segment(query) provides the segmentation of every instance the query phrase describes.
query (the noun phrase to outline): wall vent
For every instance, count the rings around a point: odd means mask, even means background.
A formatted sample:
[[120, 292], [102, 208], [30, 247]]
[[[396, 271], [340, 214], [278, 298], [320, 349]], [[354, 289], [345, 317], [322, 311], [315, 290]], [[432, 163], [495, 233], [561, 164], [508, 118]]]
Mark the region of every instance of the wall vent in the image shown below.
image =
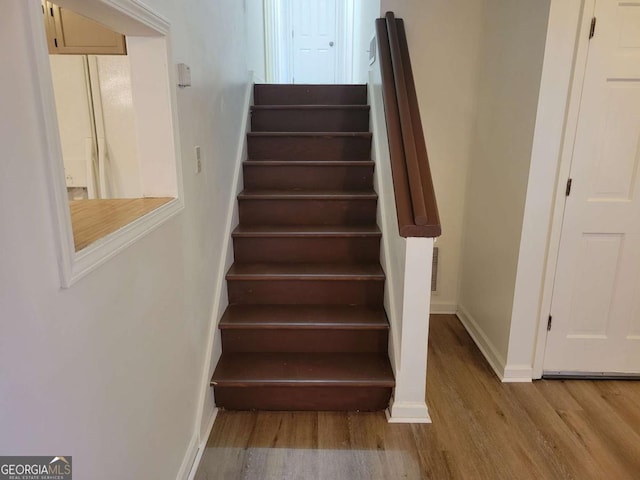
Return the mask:
[[437, 290], [438, 269], [439, 257], [439, 247], [434, 247], [433, 250], [432, 268], [431, 287], [431, 292], [436, 292]]

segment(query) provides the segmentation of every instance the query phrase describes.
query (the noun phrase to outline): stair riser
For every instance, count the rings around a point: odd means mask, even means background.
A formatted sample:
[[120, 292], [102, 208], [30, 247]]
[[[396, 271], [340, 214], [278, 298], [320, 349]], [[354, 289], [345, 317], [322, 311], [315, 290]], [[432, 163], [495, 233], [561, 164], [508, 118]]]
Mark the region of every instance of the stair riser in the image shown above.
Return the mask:
[[373, 166], [301, 166], [295, 165], [287, 166], [244, 164], [243, 169], [244, 189], [288, 189], [311, 190], [369, 190], [373, 188]]
[[255, 85], [254, 90], [254, 103], [257, 105], [365, 105], [367, 102], [367, 90], [365, 85], [344, 85], [340, 86], [316, 85]]
[[289, 160], [312, 161], [366, 160], [370, 158], [371, 137], [357, 136], [317, 136], [248, 136], [248, 160]]
[[376, 199], [322, 200], [289, 200], [239, 199], [239, 213], [240, 223], [246, 225], [373, 225], [376, 220], [376, 209], [377, 203]]
[[228, 280], [228, 287], [229, 304], [307, 304], [361, 305], [378, 306], [382, 305], [384, 289], [384, 282], [376, 280], [275, 280], [270, 281], [262, 280]]
[[387, 352], [388, 336], [388, 331], [383, 330], [305, 329], [279, 329], [222, 329], [222, 343], [224, 352], [291, 352], [298, 353], [302, 352], [315, 353], [343, 352], [382, 353]]
[[383, 410], [388, 406], [391, 395], [391, 388], [381, 387], [270, 387], [222, 387], [216, 386], [214, 389], [217, 406], [230, 410], [262, 410], [325, 411], [378, 411]]
[[251, 130], [255, 132], [369, 132], [369, 109], [315, 109], [311, 110], [299, 109], [280, 109], [263, 109], [253, 110], [251, 116]]
[[293, 237], [283, 238], [240, 237], [234, 239], [234, 254], [236, 262], [245, 263], [267, 263], [271, 262], [290, 263], [369, 263], [378, 261], [380, 254], [380, 237], [347, 237], [325, 238], [297, 238]]

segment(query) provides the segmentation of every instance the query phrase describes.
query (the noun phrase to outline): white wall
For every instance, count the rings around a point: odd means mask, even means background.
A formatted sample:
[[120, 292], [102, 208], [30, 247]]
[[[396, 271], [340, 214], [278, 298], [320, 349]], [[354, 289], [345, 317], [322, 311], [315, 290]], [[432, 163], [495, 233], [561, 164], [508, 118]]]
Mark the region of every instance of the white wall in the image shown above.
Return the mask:
[[507, 358], [515, 284], [531, 156], [549, 8], [549, 1], [532, 2], [528, 0], [487, 0], [483, 17], [483, 34], [480, 46], [480, 73], [477, 94], [478, 101], [475, 132], [472, 144], [472, 154], [468, 176], [460, 299], [461, 316], [499, 375], [509, 377], [517, 374], [508, 371]]
[[[173, 61], [191, 65], [193, 87], [177, 91], [181, 151], [184, 163], [185, 210], [70, 287], [61, 290], [47, 185], [49, 151], [44, 151], [44, 127], [39, 115], [39, 93], [28, 31], [28, 12], [39, 18], [39, 1], [11, 0], [5, 2], [0, 27], [0, 41], [12, 48], [4, 50], [0, 81], [0, 143], [4, 151], [0, 168], [0, 332], [0, 451], [4, 454], [72, 454], [77, 478], [106, 479], [175, 478], [199, 429], [196, 411], [200, 398], [214, 291], [225, 232], [220, 226], [228, 211], [232, 176], [241, 122], [246, 114], [241, 107], [247, 84], [242, 4], [233, 0], [205, 1], [146, 0], [146, 4], [172, 22]], [[194, 174], [192, 152], [195, 144], [203, 146], [203, 173]]]
[[436, 245], [440, 250], [438, 292], [432, 298], [432, 312], [455, 312], [458, 301], [459, 265], [463, 231], [462, 226], [465, 192], [465, 184], [469, 162], [473, 155], [471, 143], [474, 122], [480, 41], [482, 30], [483, 1], [453, 0], [381, 0], [381, 12], [394, 11], [397, 17], [404, 19], [421, 115], [440, 214], [443, 233]]
[[353, 83], [368, 83], [369, 59], [369, 51], [370, 42], [375, 33], [375, 20], [380, 17], [380, 0], [354, 0], [354, 20], [353, 61]]
[[265, 83], [266, 79], [265, 50], [265, 46], [264, 9], [264, 0], [244, 0], [246, 7], [246, 15], [247, 19], [246, 26], [247, 60], [249, 70], [253, 72], [255, 83]]

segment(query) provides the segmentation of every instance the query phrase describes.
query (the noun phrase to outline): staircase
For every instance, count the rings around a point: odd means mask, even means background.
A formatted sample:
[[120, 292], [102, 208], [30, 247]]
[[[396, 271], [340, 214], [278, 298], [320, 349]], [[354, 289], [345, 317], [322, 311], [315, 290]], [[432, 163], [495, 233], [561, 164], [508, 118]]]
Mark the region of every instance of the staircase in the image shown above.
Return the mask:
[[229, 305], [220, 323], [223, 352], [212, 379], [217, 406], [234, 410], [379, 410], [387, 408], [394, 382], [387, 352], [389, 326], [383, 306], [384, 276], [379, 260], [381, 234], [376, 224], [377, 196], [373, 189], [373, 163], [370, 159], [369, 111], [365, 85], [255, 85], [250, 132], [248, 136], [248, 160], [243, 163], [244, 190], [238, 197], [240, 223], [232, 234], [235, 260], [227, 275]]

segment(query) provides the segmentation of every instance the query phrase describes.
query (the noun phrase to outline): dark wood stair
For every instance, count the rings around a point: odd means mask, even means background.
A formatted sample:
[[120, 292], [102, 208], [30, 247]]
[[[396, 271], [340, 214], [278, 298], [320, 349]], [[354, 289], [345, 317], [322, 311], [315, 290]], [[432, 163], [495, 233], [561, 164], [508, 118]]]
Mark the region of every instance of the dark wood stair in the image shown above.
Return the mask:
[[371, 133], [365, 132], [358, 132], [321, 131], [317, 132], [250, 132], [247, 139], [249, 160], [292, 160], [321, 161], [326, 160], [330, 161], [349, 160], [370, 160]]
[[297, 410], [379, 410], [388, 406], [394, 380], [387, 352], [389, 326], [383, 306], [385, 276], [379, 262], [381, 233], [376, 224], [377, 196], [373, 189], [373, 163], [370, 159], [369, 109], [364, 85], [255, 85], [255, 106], [251, 108], [252, 132], [248, 134], [248, 160], [243, 164], [244, 190], [238, 197], [239, 224], [232, 234], [235, 262], [226, 275], [229, 305], [220, 322], [223, 353], [212, 378], [217, 406], [228, 409]]
[[366, 86], [360, 85], [305, 85], [261, 84], [254, 87], [254, 101], [255, 105], [367, 105], [367, 95]]
[[244, 263], [260, 263], [269, 262], [276, 258], [283, 263], [323, 263], [354, 262], [361, 263], [376, 262], [379, 258], [381, 233], [376, 226], [364, 225], [331, 226], [319, 225], [257, 225], [244, 225], [236, 228], [232, 234], [236, 261]]
[[333, 125], [336, 131], [357, 132], [369, 132], [369, 105], [256, 105], [251, 108], [251, 122], [252, 132], [325, 132], [328, 125]]
[[283, 188], [291, 190], [347, 190], [351, 191], [366, 190], [370, 191], [373, 177], [374, 161], [288, 161], [263, 160], [261, 161], [245, 161], [243, 165], [243, 175], [245, 190], [262, 190]]

